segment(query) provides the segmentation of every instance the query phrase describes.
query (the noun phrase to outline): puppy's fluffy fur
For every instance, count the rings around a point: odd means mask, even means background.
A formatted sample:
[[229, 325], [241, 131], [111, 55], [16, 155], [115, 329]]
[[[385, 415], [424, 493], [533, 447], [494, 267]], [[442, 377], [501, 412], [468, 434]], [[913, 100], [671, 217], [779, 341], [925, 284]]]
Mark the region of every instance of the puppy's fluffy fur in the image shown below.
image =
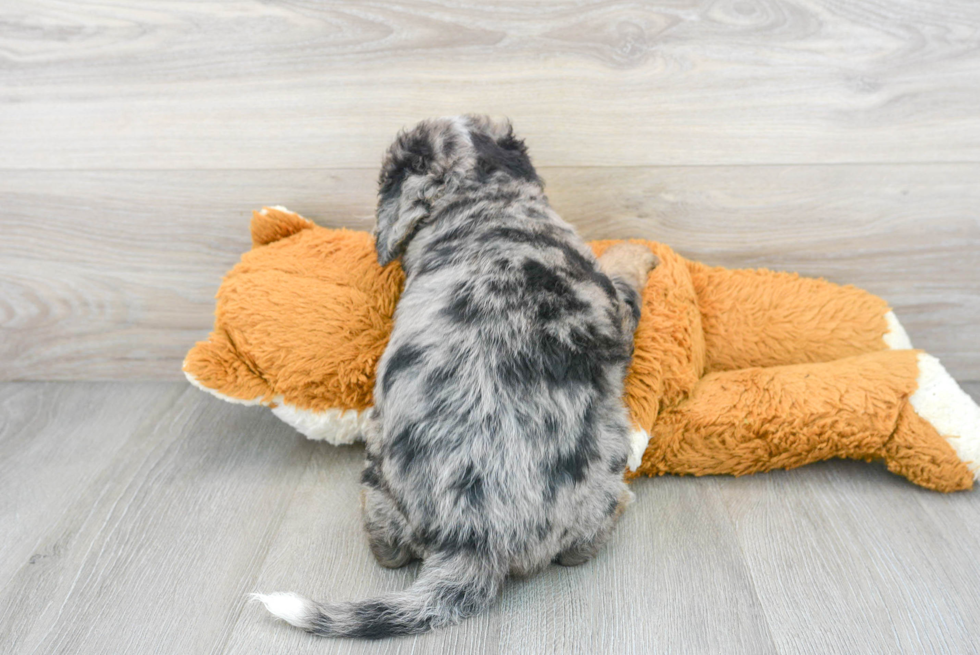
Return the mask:
[[384, 265], [400, 256], [408, 278], [397, 308], [392, 335], [380, 365], [363, 479], [363, 514], [371, 548], [381, 564], [394, 568], [423, 557], [420, 576], [410, 589], [370, 601], [318, 604], [287, 593], [261, 597], [272, 612], [292, 623], [320, 635], [374, 638], [420, 632], [459, 621], [488, 607], [508, 574], [529, 574], [553, 561], [572, 566], [590, 559], [606, 539], [631, 496], [622, 478], [629, 450], [629, 424], [621, 393], [639, 310], [638, 293], [656, 259], [642, 246], [617, 246], [597, 261], [588, 247], [550, 207], [523, 143], [513, 135], [510, 125], [472, 116], [424, 122], [399, 136], [387, 153], [381, 174], [376, 237], [378, 260]]

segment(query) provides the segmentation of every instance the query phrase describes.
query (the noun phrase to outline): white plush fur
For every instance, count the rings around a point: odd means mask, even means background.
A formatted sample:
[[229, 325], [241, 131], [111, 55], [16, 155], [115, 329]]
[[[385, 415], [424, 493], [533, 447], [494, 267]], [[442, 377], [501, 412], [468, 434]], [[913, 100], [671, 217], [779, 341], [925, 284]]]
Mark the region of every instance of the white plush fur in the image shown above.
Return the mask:
[[888, 331], [883, 337], [888, 348], [896, 350], [905, 350], [912, 349], [910, 338], [893, 311], [889, 311], [885, 315], [888, 327]]
[[254, 399], [248, 400], [231, 397], [221, 393], [204, 385], [194, 376], [185, 370], [184, 373], [188, 381], [194, 386], [224, 401], [231, 403], [249, 406], [258, 405], [263, 401], [261, 396]]
[[262, 602], [268, 611], [275, 616], [297, 627], [308, 629], [312, 627], [312, 619], [316, 613], [312, 602], [294, 593], [284, 592], [268, 594], [255, 593], [251, 595], [252, 599]]
[[632, 431], [630, 435], [630, 442], [631, 450], [627, 462], [628, 467], [630, 471], [634, 471], [639, 467], [642, 462], [642, 457], [648, 445], [650, 438], [649, 433], [642, 429]]
[[[291, 214], [296, 213], [283, 206], [279, 205], [275, 205], [270, 208], [278, 211]], [[259, 213], [267, 216], [268, 212], [266, 208], [263, 208]]]
[[231, 397], [205, 386], [191, 374], [185, 371], [185, 376], [192, 385], [224, 401], [247, 406], [262, 405], [270, 406], [277, 417], [310, 439], [325, 441], [334, 445], [346, 445], [363, 440], [363, 429], [367, 420], [367, 411], [345, 410], [334, 408], [319, 412], [297, 408], [284, 402], [280, 395], [267, 402], [263, 402], [262, 396], [249, 400]]
[[367, 421], [368, 409], [362, 412], [332, 408], [319, 412], [300, 409], [288, 404], [281, 403], [271, 409], [276, 416], [310, 439], [326, 441], [334, 445], [344, 445], [363, 440], [363, 432]]
[[980, 409], [970, 396], [963, 391], [935, 357], [923, 353], [918, 356], [919, 373], [918, 378], [918, 388], [910, 398], [910, 402], [918, 415], [931, 423], [936, 430], [949, 442], [961, 460], [967, 463], [976, 478], [980, 475]]

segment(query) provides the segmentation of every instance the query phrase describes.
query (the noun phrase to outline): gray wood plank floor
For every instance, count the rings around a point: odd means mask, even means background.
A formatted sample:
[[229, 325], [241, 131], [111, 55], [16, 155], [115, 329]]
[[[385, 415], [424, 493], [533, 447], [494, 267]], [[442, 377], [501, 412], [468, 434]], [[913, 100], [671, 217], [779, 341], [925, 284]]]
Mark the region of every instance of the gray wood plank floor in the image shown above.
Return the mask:
[[449, 630], [381, 643], [323, 642], [273, 621], [245, 599], [250, 591], [296, 590], [323, 598], [359, 598], [410, 584], [415, 570], [385, 571], [373, 562], [360, 531], [357, 485], [362, 450], [309, 443], [261, 409], [231, 406], [185, 386], [178, 367], [190, 344], [207, 335], [220, 278], [249, 246], [248, 215], [260, 205], [284, 204], [326, 225], [370, 229], [380, 156], [396, 130], [421, 118], [467, 112], [510, 116], [526, 138], [556, 208], [588, 238], [646, 237], [713, 265], [788, 269], [864, 287], [892, 302], [916, 345], [940, 357], [957, 380], [980, 381], [980, 4], [974, 0], [550, 0], [532, 3], [508, 0], [200, 0], [0, 0], [0, 382], [0, 407], [0, 653], [752, 653], [980, 653], [980, 493], [941, 495], [920, 490], [875, 465], [840, 461], [749, 478], [663, 478], [636, 482], [637, 500], [602, 555], [589, 564], [510, 582], [490, 612]]
[[[643, 478], [632, 485], [638, 497], [608, 545], [594, 561], [571, 570], [556, 566], [528, 579], [510, 581], [491, 611], [458, 626], [417, 637], [380, 642], [326, 642], [274, 621], [246, 598], [250, 591], [294, 590], [322, 598], [360, 598], [409, 585], [416, 569], [391, 571], [374, 564], [360, 529], [358, 491], [361, 447], [338, 448], [305, 440], [263, 409], [229, 405], [180, 383], [0, 383], [0, 653], [515, 653], [980, 653], [980, 496], [975, 492], [946, 495], [920, 490], [876, 465], [841, 461], [744, 478]], [[980, 398], [980, 383], [966, 388]]]

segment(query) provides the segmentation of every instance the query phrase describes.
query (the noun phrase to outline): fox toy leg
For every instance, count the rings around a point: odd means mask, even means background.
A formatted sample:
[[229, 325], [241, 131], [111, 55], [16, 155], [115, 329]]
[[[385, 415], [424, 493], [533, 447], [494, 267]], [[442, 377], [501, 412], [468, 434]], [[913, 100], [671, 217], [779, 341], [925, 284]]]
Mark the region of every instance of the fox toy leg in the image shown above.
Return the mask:
[[907, 337], [884, 300], [853, 286], [840, 286], [821, 279], [805, 278], [795, 274], [762, 270], [732, 270], [688, 262], [701, 311], [706, 351], [706, 372], [732, 370], [757, 366], [765, 367], [830, 361], [889, 348], [902, 349], [912, 348]]
[[913, 350], [892, 350], [860, 355], [833, 362], [719, 372], [706, 375], [687, 400], [662, 412], [651, 432], [652, 437], [637, 473], [649, 474], [746, 474], [782, 468], [786, 469], [836, 457], [862, 460], [885, 459], [889, 469], [924, 487], [948, 492], [972, 487], [974, 461], [980, 461], [980, 410], [933, 358]]

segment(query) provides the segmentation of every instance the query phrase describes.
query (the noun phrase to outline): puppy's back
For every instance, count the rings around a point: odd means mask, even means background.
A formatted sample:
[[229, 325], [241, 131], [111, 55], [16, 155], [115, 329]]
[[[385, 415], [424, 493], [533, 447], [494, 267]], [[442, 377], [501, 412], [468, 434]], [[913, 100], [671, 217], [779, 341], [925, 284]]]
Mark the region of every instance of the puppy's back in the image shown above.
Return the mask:
[[621, 400], [623, 373], [631, 352], [631, 336], [623, 333], [613, 302], [615, 291], [579, 238], [545, 207], [533, 208], [532, 216], [520, 215], [521, 207], [488, 208], [475, 202], [484, 212], [447, 222], [421, 242], [417, 268], [398, 308], [390, 346], [379, 368], [378, 399], [385, 476], [427, 549], [439, 550], [476, 542], [519, 561], [557, 551], [574, 537], [585, 513], [607, 511], [622, 492], [621, 474], [628, 448], [626, 415]]

